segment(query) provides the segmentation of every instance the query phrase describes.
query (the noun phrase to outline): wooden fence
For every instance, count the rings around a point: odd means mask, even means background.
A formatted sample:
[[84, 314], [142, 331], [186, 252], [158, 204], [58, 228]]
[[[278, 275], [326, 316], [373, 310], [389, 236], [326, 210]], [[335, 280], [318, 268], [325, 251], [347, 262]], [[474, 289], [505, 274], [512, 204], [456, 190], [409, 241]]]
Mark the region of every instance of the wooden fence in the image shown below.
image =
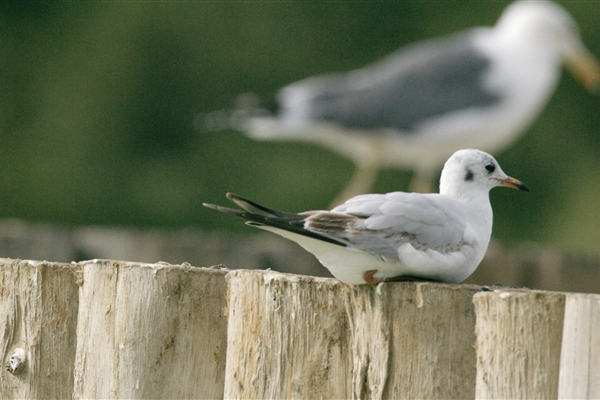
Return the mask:
[[[19, 220], [0, 220], [0, 256], [5, 257], [66, 262], [94, 259], [110, 259], [152, 263], [160, 261], [176, 264], [187, 262], [193, 265], [206, 267], [222, 263], [233, 269], [269, 269], [284, 272], [315, 276], [330, 277], [328, 271], [318, 263], [314, 257], [294, 243], [269, 233], [258, 233], [254, 235], [235, 235], [191, 229], [170, 230], [87, 227], [70, 229], [44, 224], [27, 223]], [[590, 293], [600, 293], [600, 254], [582, 254], [541, 247], [533, 244], [508, 245], [492, 242], [482, 263], [473, 275], [465, 282], [480, 285], [491, 285], [499, 283], [505, 286], [526, 287], [545, 290]]]
[[0, 397], [5, 398], [422, 398], [599, 398], [600, 386], [600, 295], [513, 289], [427, 283], [387, 283], [375, 287], [346, 285], [334, 279], [302, 276], [275, 272], [193, 267], [189, 265], [150, 264], [97, 260], [68, 264], [0, 259], [0, 344], [3, 367], [0, 373]]

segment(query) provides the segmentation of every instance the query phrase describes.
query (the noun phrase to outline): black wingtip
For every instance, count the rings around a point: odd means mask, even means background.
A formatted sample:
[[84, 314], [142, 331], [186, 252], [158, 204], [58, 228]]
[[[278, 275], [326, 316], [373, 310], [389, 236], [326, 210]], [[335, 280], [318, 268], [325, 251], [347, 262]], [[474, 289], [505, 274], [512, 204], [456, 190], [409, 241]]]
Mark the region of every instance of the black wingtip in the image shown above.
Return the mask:
[[245, 211], [249, 212], [253, 212], [255, 211], [252, 206], [257, 206], [257, 208], [264, 208], [264, 207], [256, 204], [241, 196], [231, 192], [227, 192], [226, 195], [227, 199], [231, 201], [241, 208]]
[[243, 197], [237, 194], [231, 192], [227, 192], [226, 195], [227, 198], [231, 201], [235, 202], [236, 199], [242, 200], [246, 200]]
[[[227, 213], [231, 214], [235, 214], [238, 215], [242, 213], [242, 212], [243, 211], [230, 208], [209, 203], [202, 203], [202, 205], [208, 208]], [[226, 192], [226, 197], [233, 202], [237, 204], [236, 200], [244, 201], [245, 199], [242, 197], [236, 194], [229, 192], [227, 194]]]
[[292, 213], [288, 213], [280, 211], [264, 206], [234, 193], [229, 192], [225, 195], [229, 200], [233, 202], [245, 211], [252, 214], [260, 215], [264, 217], [286, 217], [295, 216], [296, 214]]
[[243, 214], [243, 211], [221, 206], [208, 203], [202, 203], [202, 205], [208, 208], [212, 209], [229, 214], [240, 216]]
[[246, 224], [253, 227], [269, 226], [319, 240], [342, 246], [346, 246], [345, 242], [308, 230], [304, 228], [304, 221], [307, 215], [301, 214], [287, 213], [274, 210], [263, 206], [246, 199], [229, 191], [226, 195], [227, 198], [242, 208], [242, 210], [234, 209], [208, 203], [203, 203], [203, 206], [222, 212], [247, 219]]
[[217, 210], [221, 207], [220, 206], [208, 203], [202, 203], [202, 205], [208, 208], [214, 209]]

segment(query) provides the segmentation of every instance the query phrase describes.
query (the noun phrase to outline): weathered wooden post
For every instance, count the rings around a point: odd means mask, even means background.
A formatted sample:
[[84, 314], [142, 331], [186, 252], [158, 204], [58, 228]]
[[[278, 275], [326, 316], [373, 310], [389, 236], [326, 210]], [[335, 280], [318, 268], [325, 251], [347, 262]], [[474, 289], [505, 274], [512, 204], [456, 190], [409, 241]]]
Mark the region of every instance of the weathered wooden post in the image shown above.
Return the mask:
[[2, 354], [0, 376], [0, 398], [37, 398], [50, 399], [71, 398], [73, 385], [73, 368], [75, 357], [77, 314], [78, 310], [78, 283], [82, 270], [76, 265], [31, 261], [0, 259], [0, 347]]
[[558, 394], [559, 371], [565, 307], [565, 294], [561, 293], [534, 291], [497, 290], [492, 292], [477, 293], [472, 300], [475, 304], [477, 347], [477, 365], [476, 398], [486, 399], [491, 398], [557, 398]]
[[227, 285], [224, 278], [225, 272], [221, 270], [164, 264], [145, 264], [110, 261], [91, 261], [82, 264], [83, 274], [77, 330], [78, 339], [75, 365], [73, 398], [222, 398], [225, 366], [227, 321], [225, 314]]
[[230, 272], [227, 277], [229, 284], [229, 311], [228, 348], [225, 387], [225, 398], [473, 398], [475, 393], [476, 358], [473, 346], [475, 321], [472, 298], [478, 287], [419, 283], [387, 283], [378, 287], [346, 285], [334, 279], [305, 277], [272, 272], [239, 270]]
[[573, 294], [569, 293], [566, 298], [564, 325], [560, 362], [559, 399], [600, 399], [600, 295]]

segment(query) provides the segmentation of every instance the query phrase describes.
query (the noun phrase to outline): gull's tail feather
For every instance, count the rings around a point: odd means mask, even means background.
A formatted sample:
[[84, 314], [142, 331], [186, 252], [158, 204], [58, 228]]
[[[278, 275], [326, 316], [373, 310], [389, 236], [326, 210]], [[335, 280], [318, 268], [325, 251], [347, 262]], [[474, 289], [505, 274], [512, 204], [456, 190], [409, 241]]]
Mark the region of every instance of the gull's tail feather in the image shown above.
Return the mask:
[[300, 215], [293, 213], [288, 213], [279, 211], [263, 206], [234, 193], [228, 192], [226, 195], [227, 198], [238, 205], [242, 209], [250, 213], [266, 217], [298, 218]]
[[282, 212], [260, 205], [233, 193], [227, 193], [227, 198], [237, 204], [243, 210], [239, 210], [207, 203], [203, 203], [204, 206], [225, 213], [241, 217], [247, 220], [248, 225], [259, 227], [268, 226], [280, 229], [334, 244], [345, 246], [345, 243], [309, 230], [305, 229], [305, 220], [310, 214], [305, 213], [301, 214]]

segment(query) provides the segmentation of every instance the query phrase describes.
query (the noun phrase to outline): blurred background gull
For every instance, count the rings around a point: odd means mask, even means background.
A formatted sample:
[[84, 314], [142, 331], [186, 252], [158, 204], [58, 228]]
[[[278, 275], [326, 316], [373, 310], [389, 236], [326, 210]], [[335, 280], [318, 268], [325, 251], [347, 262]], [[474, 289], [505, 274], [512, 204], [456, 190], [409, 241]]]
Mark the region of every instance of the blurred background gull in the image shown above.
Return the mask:
[[409, 190], [426, 193], [437, 190], [436, 178], [446, 160], [456, 151], [466, 148], [474, 148], [496, 153], [509, 147], [538, 116], [545, 106], [559, 81], [561, 63], [589, 90], [596, 90], [600, 83], [600, 65], [582, 43], [576, 23], [562, 6], [549, 1], [517, 1], [506, 8], [493, 28], [476, 27], [453, 35], [411, 44], [375, 63], [351, 72], [316, 76], [286, 86], [277, 93], [275, 110], [271, 112], [258, 106], [258, 102], [247, 95], [240, 96], [238, 109], [218, 111], [202, 115], [205, 131], [222, 127], [238, 128], [253, 138], [261, 140], [304, 141], [319, 144], [347, 157], [356, 164], [357, 169], [349, 184], [333, 202], [334, 206], [354, 196], [370, 192], [380, 167], [406, 168], [414, 171]]
[[[345, 186], [356, 169], [351, 161], [324, 148], [301, 142], [258, 142], [238, 132], [199, 134], [194, 129], [194, 117], [202, 112], [229, 108], [240, 93], [255, 92], [262, 98], [274, 97], [280, 88], [307, 77], [361, 68], [413, 42], [446, 35], [475, 26], [493, 26], [511, 1], [485, 2], [414, 2], [0, 2], [0, 55], [2, 94], [0, 98], [1, 172], [0, 216], [73, 228], [92, 225], [162, 229], [192, 228], [235, 235], [255, 235], [251, 229], [203, 208], [201, 202], [220, 203], [225, 192], [236, 192], [277, 209], [292, 211], [325, 208]], [[503, 190], [491, 194], [495, 215], [493, 237], [506, 244], [533, 242], [562, 249], [600, 253], [600, 209], [600, 97], [587, 94], [570, 74], [564, 74], [539, 117], [516, 143], [497, 157], [499, 163], [530, 186], [531, 194], [518, 202]], [[591, 54], [600, 54], [600, 9], [595, 2], [558, 1], [572, 15]], [[408, 189], [411, 171], [384, 168], [370, 192], [381, 193]], [[84, 252], [80, 257], [108, 255]]]

